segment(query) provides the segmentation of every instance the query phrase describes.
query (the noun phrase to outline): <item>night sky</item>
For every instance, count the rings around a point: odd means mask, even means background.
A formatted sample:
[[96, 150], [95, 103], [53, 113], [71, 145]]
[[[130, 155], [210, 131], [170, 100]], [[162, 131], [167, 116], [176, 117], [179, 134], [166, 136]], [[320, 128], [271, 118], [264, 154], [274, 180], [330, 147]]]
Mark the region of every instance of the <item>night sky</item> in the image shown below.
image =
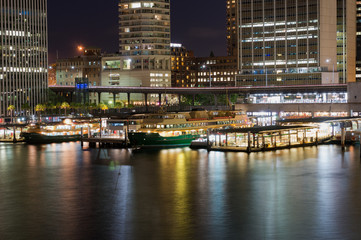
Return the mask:
[[[118, 0], [63, 0], [61, 1], [48, 1], [49, 53], [49, 63], [55, 62], [57, 49], [60, 58], [72, 57], [76, 55], [76, 46], [80, 44], [90, 47], [96, 47], [101, 48], [108, 53], [118, 52], [118, 10], [117, 8]], [[172, 42], [183, 43], [188, 49], [193, 50], [197, 56], [208, 56], [212, 49], [216, 55], [226, 55], [226, 0], [171, 0], [172, 38]]]

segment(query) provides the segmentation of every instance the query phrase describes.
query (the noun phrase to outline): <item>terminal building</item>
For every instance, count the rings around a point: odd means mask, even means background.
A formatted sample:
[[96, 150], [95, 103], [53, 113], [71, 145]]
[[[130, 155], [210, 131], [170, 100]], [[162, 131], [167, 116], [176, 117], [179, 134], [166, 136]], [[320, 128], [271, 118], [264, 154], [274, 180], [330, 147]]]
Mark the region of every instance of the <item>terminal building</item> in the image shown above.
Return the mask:
[[295, 85], [332, 84], [355, 82], [356, 70], [356, 2], [352, 0], [310, 0], [306, 1], [282, 0], [273, 1], [253, 0], [238, 0], [237, 8], [238, 42], [238, 68], [241, 72], [237, 77], [237, 86]]
[[[0, 118], [5, 117], [10, 115], [8, 108], [12, 104], [15, 108], [12, 114], [17, 115], [31, 113], [36, 105], [45, 102], [47, 98], [48, 77], [47, 73], [48, 57], [47, 22], [47, 1], [43, 0], [30, 0], [26, 1], [14, 0], [9, 0], [5, 1], [1, 1], [0, 23]], [[24, 112], [21, 108], [26, 105], [28, 109]]]

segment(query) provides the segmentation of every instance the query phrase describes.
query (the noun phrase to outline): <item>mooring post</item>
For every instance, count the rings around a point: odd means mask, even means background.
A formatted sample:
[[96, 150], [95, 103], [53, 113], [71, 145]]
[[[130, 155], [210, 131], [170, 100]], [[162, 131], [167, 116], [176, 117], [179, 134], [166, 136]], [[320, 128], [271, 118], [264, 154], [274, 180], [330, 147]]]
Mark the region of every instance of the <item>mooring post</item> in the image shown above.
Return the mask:
[[82, 148], [84, 144], [83, 143], [83, 127], [81, 127], [81, 138], [80, 136], [81, 140], [81, 146]]
[[209, 133], [209, 129], [207, 129], [207, 149], [208, 153], [210, 150], [210, 146]]
[[251, 151], [251, 133], [252, 132], [248, 131], [248, 143], [247, 152], [250, 153]]
[[345, 127], [342, 127], [341, 130], [341, 145], [343, 152], [345, 149], [346, 135]]
[[16, 129], [14, 125], [13, 130], [13, 142], [16, 143], [17, 142], [16, 135]]

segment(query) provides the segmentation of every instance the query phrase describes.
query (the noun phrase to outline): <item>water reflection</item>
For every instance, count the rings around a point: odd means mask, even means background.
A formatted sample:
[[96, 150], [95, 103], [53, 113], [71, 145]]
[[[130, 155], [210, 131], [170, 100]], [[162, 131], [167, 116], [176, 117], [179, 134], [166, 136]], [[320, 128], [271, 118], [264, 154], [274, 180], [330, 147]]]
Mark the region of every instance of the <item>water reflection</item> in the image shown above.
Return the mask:
[[359, 147], [349, 147], [344, 154], [338, 146], [322, 146], [253, 154], [237, 153], [209, 152], [203, 150], [177, 149], [144, 152], [133, 152], [129, 150], [109, 149], [81, 149], [78, 143], [39, 145], [40, 146], [0, 144], [0, 239], [127, 239], [357, 239], [361, 234], [358, 224], [361, 219], [361, 185]]

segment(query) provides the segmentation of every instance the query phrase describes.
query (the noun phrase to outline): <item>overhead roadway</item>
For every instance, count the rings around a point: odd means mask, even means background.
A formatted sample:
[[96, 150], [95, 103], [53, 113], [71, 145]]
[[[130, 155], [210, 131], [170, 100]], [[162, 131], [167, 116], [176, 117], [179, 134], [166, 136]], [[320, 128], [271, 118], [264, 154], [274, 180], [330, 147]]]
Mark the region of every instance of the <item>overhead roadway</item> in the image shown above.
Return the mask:
[[[277, 93], [316, 93], [343, 92], [347, 92], [347, 84], [330, 84], [326, 85], [301, 85], [279, 86], [261, 86], [239, 87], [204, 87], [182, 88], [175, 88], [171, 87], [167, 88], [161, 87], [129, 87], [107, 86], [89, 86], [89, 92], [104, 93], [132, 93], [155, 94], [179, 94], [184, 95], [191, 94], [189, 95], [200, 94], [263, 94], [270, 93], [268, 94]], [[58, 93], [61, 92], [66, 93], [75, 92], [76, 89], [75, 86], [48, 86], [51, 90]]]

